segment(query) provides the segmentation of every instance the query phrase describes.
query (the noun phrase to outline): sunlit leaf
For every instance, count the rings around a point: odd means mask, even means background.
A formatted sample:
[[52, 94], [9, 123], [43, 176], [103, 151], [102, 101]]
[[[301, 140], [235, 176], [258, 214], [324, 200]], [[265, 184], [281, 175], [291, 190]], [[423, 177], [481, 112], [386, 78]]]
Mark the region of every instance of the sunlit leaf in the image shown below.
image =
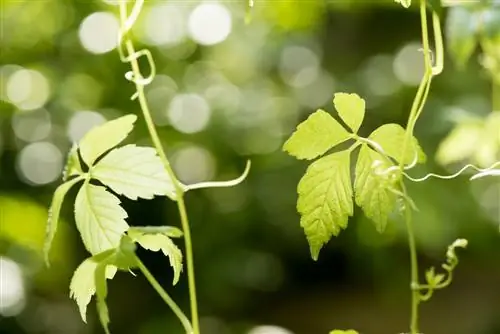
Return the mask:
[[132, 130], [135, 122], [137, 120], [137, 116], [133, 115], [127, 115], [105, 123], [90, 130], [81, 140], [79, 144], [79, 147], [82, 158], [87, 165], [91, 166], [97, 158], [107, 151], [113, 148], [125, 139]]
[[65, 167], [63, 171], [63, 181], [67, 181], [71, 176], [80, 175], [84, 174], [83, 173], [80, 162], [78, 154], [78, 147], [76, 143], [74, 143], [68, 155], [67, 160]]
[[341, 151], [343, 152], [334, 153], [320, 159], [311, 164], [298, 185], [298, 199], [297, 208], [301, 216], [301, 225], [305, 232], [310, 248], [312, 258], [316, 260], [323, 245], [329, 241], [331, 237], [339, 234], [342, 229], [347, 227], [348, 217], [353, 214], [353, 209], [352, 188], [350, 174], [350, 156], [348, 151]]
[[[78, 268], [75, 271], [71, 280], [70, 287], [70, 297], [76, 301], [83, 321], [86, 322], [86, 311], [92, 297], [96, 291], [95, 272], [99, 263], [104, 261], [114, 253], [114, 250], [109, 250], [107, 251], [89, 258], [82, 262]], [[116, 267], [109, 266], [106, 273], [106, 277], [109, 279], [113, 278], [116, 272]]]
[[377, 231], [383, 232], [387, 224], [388, 218], [395, 206], [397, 198], [396, 194], [390, 190], [396, 187], [397, 179], [393, 173], [384, 174], [391, 165], [385, 161], [384, 157], [366, 145], [362, 145], [356, 165], [354, 189], [356, 204], [361, 207], [366, 216], [372, 220], [375, 224]]
[[329, 114], [323, 110], [319, 110], [309, 116], [307, 120], [298, 125], [297, 129], [285, 143], [283, 149], [291, 155], [299, 159], [313, 159], [327, 152], [328, 150], [350, 138], [350, 134]]
[[60, 213], [61, 208], [65, 197], [67, 193], [77, 182], [81, 181], [81, 179], [76, 178], [72, 180], [62, 184], [58, 187], [54, 193], [48, 215], [46, 230], [45, 240], [43, 250], [44, 258], [47, 265], [50, 263], [49, 259], [49, 255], [53, 239], [57, 231], [58, 224]]
[[340, 93], [336, 93], [334, 97], [333, 102], [337, 111], [342, 119], [349, 127], [352, 131], [356, 133], [359, 129], [363, 121], [365, 113], [365, 101], [356, 94]]
[[409, 8], [411, 5], [411, 0], [394, 0], [395, 2], [400, 4], [405, 8]]
[[158, 233], [152, 234], [142, 232], [136, 229], [131, 229], [128, 234], [132, 240], [140, 244], [144, 248], [153, 251], [162, 251], [164, 255], [168, 257], [174, 272], [173, 285], [177, 284], [182, 270], [182, 253], [180, 250], [167, 235]]
[[110, 334], [108, 326], [110, 321], [108, 308], [106, 302], [107, 292], [106, 271], [107, 263], [104, 261], [97, 264], [94, 274], [95, 282], [96, 297], [97, 310], [100, 321], [103, 328], [106, 334]]
[[164, 234], [169, 237], [174, 238], [178, 238], [183, 236], [183, 234], [182, 230], [176, 227], [172, 226], [134, 226], [129, 228], [129, 233], [132, 232], [134, 233], [137, 232], [144, 234], [154, 234], [158, 233], [160, 234]]
[[87, 182], [81, 188], [77, 195], [75, 203], [75, 220], [85, 246], [91, 254], [97, 254], [109, 249], [118, 247], [122, 236], [129, 226], [125, 221], [127, 214], [120, 205], [120, 200], [115, 196], [108, 192], [104, 187], [92, 185]]
[[384, 150], [385, 154], [393, 158], [400, 163], [402, 159], [403, 161], [404, 164], [411, 164], [416, 157], [418, 162], [422, 163], [426, 161], [426, 156], [425, 154], [419, 145], [417, 140], [414, 136], [407, 145], [404, 160], [402, 156], [403, 145], [405, 137], [405, 129], [399, 125], [391, 123], [382, 125], [370, 134], [369, 139], [379, 144]]
[[91, 170], [91, 176], [97, 179], [109, 187], [119, 195], [123, 195], [133, 200], [137, 200], [137, 198], [151, 199], [156, 195], [166, 195], [175, 201], [176, 195], [175, 187], [172, 182], [154, 148], [146, 147], [138, 147], [135, 145], [126, 145], [126, 146], [114, 149], [101, 159]]

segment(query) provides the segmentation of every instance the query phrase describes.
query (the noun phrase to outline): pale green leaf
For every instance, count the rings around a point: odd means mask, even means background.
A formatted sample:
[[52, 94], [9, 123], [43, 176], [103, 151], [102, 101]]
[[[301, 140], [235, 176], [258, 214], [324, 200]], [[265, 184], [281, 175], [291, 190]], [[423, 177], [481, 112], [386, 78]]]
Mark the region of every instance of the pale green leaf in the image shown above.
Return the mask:
[[356, 94], [340, 93], [335, 93], [333, 102], [337, 111], [342, 119], [349, 127], [355, 134], [358, 131], [363, 121], [365, 113], [365, 101], [360, 97]]
[[395, 2], [400, 4], [405, 8], [409, 8], [411, 5], [411, 0], [394, 0]]
[[360, 334], [357, 331], [353, 330], [334, 330], [329, 333], [331, 334]]
[[[382, 147], [385, 154], [395, 159], [397, 161], [401, 163], [403, 151], [403, 145], [405, 138], [405, 129], [397, 124], [392, 123], [390, 124], [386, 124], [379, 127], [370, 134], [369, 139], [377, 143]], [[426, 156], [418, 143], [417, 139], [413, 137], [407, 146], [403, 163], [406, 164], [410, 164], [414, 162], [415, 158], [417, 158], [417, 162], [422, 163], [426, 161]]]
[[144, 248], [156, 252], [161, 250], [164, 255], [168, 257], [174, 272], [173, 285], [177, 284], [179, 280], [182, 269], [182, 253], [180, 250], [167, 235], [158, 233], [152, 234], [142, 232], [136, 229], [129, 230], [129, 235], [132, 240], [140, 244]]
[[359, 153], [358, 160], [356, 164], [354, 189], [356, 204], [361, 207], [366, 216], [374, 222], [377, 230], [382, 233], [385, 229], [389, 215], [393, 210], [396, 204], [397, 196], [391, 189], [395, 189], [397, 180], [392, 173], [385, 173], [391, 165], [384, 160], [383, 156], [368, 147], [367, 145], [363, 144]]
[[334, 153], [320, 159], [311, 164], [303, 177], [298, 184], [298, 200], [297, 207], [298, 211], [301, 215], [301, 225], [304, 230], [310, 246], [312, 258], [316, 260], [322, 246], [329, 241], [331, 237], [339, 234], [342, 229], [347, 227], [348, 217], [353, 214], [352, 188], [350, 174], [350, 154], [347, 150], [342, 152]]
[[483, 128], [480, 122], [465, 122], [456, 126], [440, 144], [436, 154], [436, 159], [439, 163], [444, 165], [468, 159], [475, 153], [482, 135]]
[[329, 114], [323, 110], [319, 110], [309, 116], [305, 121], [298, 125], [297, 129], [285, 143], [283, 149], [291, 155], [299, 159], [313, 159], [325, 153], [333, 147], [349, 139], [351, 135]]
[[122, 236], [129, 227], [125, 220], [127, 214], [120, 205], [120, 200], [115, 196], [108, 192], [104, 187], [92, 185], [86, 182], [81, 188], [77, 195], [75, 203], [75, 216], [76, 224], [86, 248], [92, 254], [97, 254], [109, 249], [118, 247]]
[[114, 149], [102, 158], [91, 170], [91, 177], [97, 179], [109, 187], [119, 195], [123, 195], [133, 200], [138, 200], [136, 198], [151, 199], [156, 195], [165, 195], [174, 200], [176, 199], [176, 191], [173, 183], [166, 171], [161, 160], [156, 153], [155, 148], [145, 147], [138, 147], [134, 144]]
[[85, 163], [89, 166], [93, 165], [94, 161], [104, 153], [117, 145], [125, 139], [132, 130], [135, 122], [137, 120], [137, 116], [130, 114], [105, 123], [90, 130], [81, 140], [79, 144], [80, 153]]
[[[95, 272], [99, 263], [100, 263], [113, 254], [114, 250], [109, 250], [107, 251], [85, 260], [75, 271], [71, 280], [70, 287], [70, 297], [76, 301], [83, 321], [86, 322], [86, 311], [92, 297], [96, 291]], [[106, 276], [109, 280], [113, 278], [116, 272], [116, 267], [112, 266], [108, 266], [106, 270]]]
[[76, 178], [72, 180], [62, 184], [58, 187], [54, 193], [48, 215], [48, 220], [47, 222], [45, 240], [43, 250], [44, 258], [47, 265], [49, 265], [49, 255], [51, 246], [57, 230], [60, 213], [61, 208], [65, 197], [70, 188], [83, 179], [79, 178]]
[[134, 226], [129, 228], [129, 235], [132, 231], [132, 233], [138, 232], [144, 234], [164, 234], [169, 237], [174, 238], [178, 238], [183, 236], [183, 231], [180, 229], [176, 227], [172, 226]]
[[82, 175], [83, 173], [80, 162], [78, 154], [78, 144], [74, 143], [68, 155], [67, 160], [65, 167], [63, 171], [63, 181], [68, 181], [69, 177], [77, 175]]
[[108, 308], [106, 302], [107, 293], [106, 270], [107, 264], [105, 260], [97, 265], [94, 275], [95, 279], [96, 292], [97, 300], [97, 310], [100, 321], [103, 328], [106, 334], [110, 334], [108, 326], [110, 321]]

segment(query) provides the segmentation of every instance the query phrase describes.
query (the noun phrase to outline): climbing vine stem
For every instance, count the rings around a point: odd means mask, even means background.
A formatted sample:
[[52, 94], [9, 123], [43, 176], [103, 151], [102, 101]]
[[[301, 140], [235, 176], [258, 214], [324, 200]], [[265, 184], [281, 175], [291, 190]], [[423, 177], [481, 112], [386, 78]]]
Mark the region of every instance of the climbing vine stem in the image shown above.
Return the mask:
[[[420, 10], [422, 41], [425, 69], [410, 111], [402, 151], [402, 156], [405, 156], [413, 134], [416, 123], [422, 112], [428, 96], [433, 76], [441, 73], [443, 69], [443, 42], [439, 16], [434, 11], [432, 14], [432, 20], [435, 49], [435, 57], [431, 58], [432, 53], [429, 43], [429, 33], [427, 15], [427, 0], [420, 0]], [[421, 295], [419, 285], [419, 272], [416, 246], [412, 216], [412, 206], [404, 183], [401, 180], [401, 185], [405, 200], [405, 216], [410, 254], [411, 268], [411, 311], [410, 330], [411, 334], [417, 334], [419, 330], [418, 326], [419, 310], [419, 305], [421, 300]], [[404, 159], [400, 159], [400, 170], [404, 171]], [[433, 58], [435, 58], [435, 65], [432, 64]]]
[[[165, 153], [165, 150], [160, 140], [152, 118], [144, 92], [144, 86], [152, 81], [154, 74], [154, 63], [150, 54], [147, 50], [140, 51], [136, 52], [132, 40], [126, 36], [140, 12], [144, 0], [139, 0], [134, 3], [130, 16], [127, 15], [127, 5], [126, 1], [120, 1], [120, 8], [121, 29], [120, 34], [120, 54], [122, 61], [130, 63], [132, 71], [127, 73], [126, 78], [135, 83], [136, 88], [136, 92], [133, 97], [138, 99], [151, 138], [166, 171], [172, 180], [176, 191], [178, 208], [184, 235], [186, 256], [186, 261], [190, 302], [192, 331], [187, 333], [200, 334], [199, 326], [197, 302], [193, 258], [192, 243], [189, 222], [184, 199], [184, 190], [183, 186], [177, 178]], [[146, 78], [142, 75], [139, 67], [138, 60], [141, 56], [146, 56], [149, 62], [151, 68], [151, 72], [150, 76]], [[122, 44], [125, 44], [127, 56], [123, 56]], [[180, 319], [186, 329], [185, 322], [181, 317]]]

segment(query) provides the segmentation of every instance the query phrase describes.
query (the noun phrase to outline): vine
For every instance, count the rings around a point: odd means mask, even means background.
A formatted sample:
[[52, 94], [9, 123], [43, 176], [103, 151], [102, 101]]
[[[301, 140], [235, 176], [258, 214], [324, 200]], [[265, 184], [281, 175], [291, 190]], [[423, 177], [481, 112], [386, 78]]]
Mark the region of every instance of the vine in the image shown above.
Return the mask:
[[[373, 221], [377, 230], [383, 232], [387, 224], [389, 215], [399, 203], [403, 203], [399, 209], [404, 212], [409, 246], [411, 274], [410, 288], [411, 294], [410, 334], [419, 334], [419, 307], [421, 302], [428, 301], [436, 290], [443, 289], [451, 284], [454, 270], [459, 262], [454, 249], [467, 247], [467, 239], [457, 239], [448, 249], [445, 263], [442, 267], [447, 274], [437, 274], [433, 267], [426, 271], [426, 284], [419, 283], [419, 270], [412, 214], [416, 206], [407, 191], [404, 180], [421, 182], [431, 177], [446, 179], [455, 178], [471, 167], [479, 172], [470, 179], [493, 175], [500, 175], [500, 170], [496, 169], [500, 162], [493, 163], [489, 168], [480, 168], [470, 163], [453, 175], [440, 175], [432, 173], [420, 178], [412, 178], [406, 171], [427, 160], [413, 132], [426, 104], [433, 78], [443, 72], [444, 64], [444, 51], [440, 17], [438, 13], [441, 9], [441, 1], [419, 0], [419, 7], [423, 56], [425, 69], [411, 107], [406, 128], [393, 124], [382, 125], [366, 138], [359, 136], [357, 132], [363, 121], [365, 110], [365, 101], [356, 94], [336, 93], [333, 100], [336, 111], [347, 128], [323, 110], [318, 110], [301, 123], [283, 146], [283, 150], [298, 159], [317, 160], [310, 165], [298, 185], [298, 197], [297, 208], [302, 217], [300, 222], [309, 243], [312, 258], [316, 261], [323, 245], [347, 227], [349, 217], [353, 215], [354, 202], [362, 209], [365, 215]], [[430, 49], [428, 15], [429, 7], [431, 12], [435, 53], [435, 64], [430, 56], [434, 54]], [[353, 185], [351, 178], [351, 153], [360, 146], [355, 169], [355, 177]], [[323, 156], [340, 144], [354, 141], [348, 149], [335, 151]], [[394, 0], [406, 8], [411, 7], [411, 0]], [[334, 330], [330, 334], [357, 333], [353, 330], [344, 331]]]

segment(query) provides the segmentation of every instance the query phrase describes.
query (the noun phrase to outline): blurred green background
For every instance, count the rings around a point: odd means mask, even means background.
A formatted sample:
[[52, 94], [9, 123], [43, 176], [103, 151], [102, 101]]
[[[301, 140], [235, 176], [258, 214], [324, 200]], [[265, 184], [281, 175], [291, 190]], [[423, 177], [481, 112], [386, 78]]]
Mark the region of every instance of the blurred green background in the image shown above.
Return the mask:
[[[281, 146], [299, 122], [319, 107], [333, 112], [332, 98], [335, 91], [356, 92], [367, 100], [367, 112], [361, 132], [367, 134], [383, 123], [396, 122], [404, 125], [423, 70], [418, 12], [413, 8], [407, 11], [391, 1], [288, 1], [256, 0], [251, 23], [245, 26], [246, 1], [148, 1], [133, 31], [137, 45], [152, 50], [159, 74], [146, 90], [156, 124], [176, 172], [184, 183], [233, 178], [242, 172], [247, 158], [254, 162], [248, 180], [234, 188], [197, 191], [186, 195], [194, 242], [195, 263], [203, 334], [321, 334], [335, 328], [354, 328], [365, 334], [396, 334], [409, 330], [409, 257], [404, 223], [396, 214], [385, 234], [379, 235], [358, 209], [345, 231], [322, 251], [318, 262], [312, 262], [296, 209], [296, 186], [307, 165], [282, 153]], [[52, 254], [53, 266], [45, 268], [40, 255], [51, 196], [58, 184], [66, 155], [73, 141], [79, 140], [91, 127], [127, 113], [141, 114], [137, 102], [129, 100], [135, 89], [124, 77], [129, 65], [120, 62], [116, 48], [118, 6], [111, 0], [1, 0], [0, 123], [0, 334], [42, 333], [61, 334], [102, 333], [91, 302], [88, 324], [82, 322], [68, 288], [72, 272], [87, 255], [77, 233], [72, 212], [73, 190], [66, 199]], [[467, 175], [451, 181], [433, 180], [408, 186], [419, 209], [415, 217], [421, 269], [441, 265], [448, 244], [459, 237], [469, 238], [469, 249], [460, 252], [460, 261], [453, 284], [422, 306], [422, 332], [426, 334], [500, 334], [500, 179], [484, 178], [469, 184]], [[484, 117], [492, 111], [490, 80], [478, 63], [476, 54], [464, 70], [457, 70], [446, 56], [444, 73], [434, 80], [430, 98], [415, 132], [429, 158], [427, 165], [410, 172], [417, 177], [429, 172], [450, 173], [460, 165], [440, 166], [434, 158], [439, 144], [456, 124], [471, 117]], [[182, 333], [182, 327], [142, 277], [121, 273], [110, 284], [109, 303], [112, 333], [129, 334]], [[175, 204], [162, 198], [135, 202], [122, 198], [131, 225], [180, 224]], [[167, 258], [140, 252], [141, 257], [180, 305], [188, 312], [187, 286], [184, 273], [178, 286], [170, 287], [172, 273]], [[144, 122], [140, 120], [128, 141], [151, 146]]]

